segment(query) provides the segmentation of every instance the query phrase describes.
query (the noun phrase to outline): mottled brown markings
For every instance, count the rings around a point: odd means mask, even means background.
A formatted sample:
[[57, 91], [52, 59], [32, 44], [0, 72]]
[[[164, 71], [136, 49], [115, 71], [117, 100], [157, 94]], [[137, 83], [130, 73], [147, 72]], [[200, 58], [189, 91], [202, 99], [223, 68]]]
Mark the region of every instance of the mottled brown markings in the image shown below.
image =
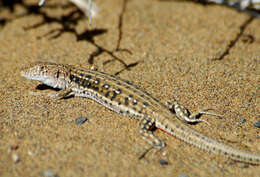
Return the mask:
[[[98, 72], [100, 73], [95, 73], [97, 76], [102, 77], [102, 76], [107, 78], [111, 80], [116, 82], [117, 85], [123, 86], [127, 89], [131, 90], [134, 93], [145, 93], [140, 96], [146, 99], [150, 99], [150, 94], [141, 89], [137, 86], [133, 84], [133, 82], [119, 78], [115, 77], [117, 76], [112, 75], [108, 75], [104, 73], [102, 73]], [[157, 99], [153, 98], [151, 98], [157, 102], [160, 102]]]

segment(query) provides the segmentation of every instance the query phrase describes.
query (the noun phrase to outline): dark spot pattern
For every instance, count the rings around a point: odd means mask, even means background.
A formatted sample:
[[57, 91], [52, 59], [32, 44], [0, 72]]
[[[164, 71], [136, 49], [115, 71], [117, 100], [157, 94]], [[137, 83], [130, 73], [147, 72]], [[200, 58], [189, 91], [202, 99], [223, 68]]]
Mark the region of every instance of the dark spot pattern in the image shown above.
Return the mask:
[[84, 87], [88, 87], [87, 86], [89, 82], [87, 80], [83, 80], [82, 82], [82, 86]]
[[110, 93], [110, 91], [109, 91], [105, 93], [105, 97], [109, 97]]
[[73, 81], [78, 84], [82, 84], [80, 83], [81, 79], [76, 76], [72, 75], [70, 75], [70, 80]]
[[129, 101], [128, 97], [125, 97], [125, 104], [126, 106], [129, 105]]
[[106, 84], [105, 83], [102, 87], [106, 89], [109, 89], [110, 87], [110, 85]]
[[97, 79], [93, 82], [98, 85], [100, 83], [100, 79], [99, 78], [95, 78]]
[[88, 80], [92, 79], [91, 78], [91, 75], [87, 75], [84, 77]]
[[148, 106], [150, 105], [146, 102], [143, 102], [143, 106], [147, 107]]
[[116, 91], [113, 91], [113, 94], [111, 98], [110, 97], [111, 101], [116, 98], [117, 94]]
[[138, 103], [138, 100], [133, 100], [132, 104], [135, 105]]
[[91, 88], [91, 83], [89, 82], [87, 82], [86, 86], [87, 88]]
[[73, 81], [74, 81], [74, 75], [70, 75], [70, 80]]
[[127, 84], [132, 85], [134, 84], [130, 81], [126, 81]]
[[160, 101], [155, 98], [154, 99], [153, 97], [154, 101], [158, 102]]
[[96, 86], [92, 86], [92, 89], [96, 91], [100, 90], [98, 89], [100, 88]]
[[114, 92], [117, 94], [121, 94], [122, 92], [120, 88], [119, 88]]

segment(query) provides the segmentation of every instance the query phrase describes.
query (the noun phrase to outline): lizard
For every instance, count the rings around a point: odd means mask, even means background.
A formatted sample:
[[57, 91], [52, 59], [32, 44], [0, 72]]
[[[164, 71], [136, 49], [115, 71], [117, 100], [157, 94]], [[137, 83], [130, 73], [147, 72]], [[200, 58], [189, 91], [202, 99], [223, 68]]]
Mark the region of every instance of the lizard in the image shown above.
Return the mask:
[[[236, 149], [212, 139], [199, 133], [195, 130], [188, 126], [185, 122], [199, 122], [204, 120], [197, 119], [198, 115], [207, 114], [218, 116], [217, 114], [210, 113], [202, 110], [190, 115], [189, 111], [175, 100], [170, 106], [162, 103], [148, 93], [131, 82], [120, 78], [114, 75], [95, 70], [89, 70], [75, 67], [71, 65], [53, 63], [51, 62], [36, 62], [21, 70], [21, 75], [27, 79], [39, 81], [48, 86], [61, 89], [55, 97], [62, 99], [71, 96], [76, 96], [89, 98], [95, 101], [109, 109], [125, 116], [133, 118], [139, 121], [140, 133], [144, 140], [154, 148], [159, 150], [163, 148], [167, 145], [152, 133], [152, 129], [155, 127], [160, 129], [182, 140], [187, 143], [212, 153], [233, 159], [233, 160], [251, 164], [260, 164], [260, 155]], [[174, 111], [176, 116], [172, 113], [171, 109]]]

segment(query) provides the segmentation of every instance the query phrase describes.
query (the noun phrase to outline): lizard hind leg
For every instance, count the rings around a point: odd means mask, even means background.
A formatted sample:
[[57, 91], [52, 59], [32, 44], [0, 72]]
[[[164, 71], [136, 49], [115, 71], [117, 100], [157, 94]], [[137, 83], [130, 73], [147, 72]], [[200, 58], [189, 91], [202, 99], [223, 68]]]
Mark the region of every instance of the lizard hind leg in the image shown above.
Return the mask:
[[143, 118], [140, 122], [140, 134], [145, 141], [150, 145], [152, 146], [146, 150], [139, 158], [140, 159], [144, 158], [144, 157], [150, 150], [154, 148], [155, 149], [158, 151], [162, 149], [166, 146], [164, 142], [159, 139], [159, 138], [154, 135], [152, 131], [155, 125], [155, 120], [151, 118]]
[[198, 119], [202, 114], [210, 115], [218, 117], [222, 117], [223, 116], [214, 113], [208, 112], [205, 111], [212, 110], [211, 108], [202, 109], [192, 114], [190, 114], [190, 112], [184, 106], [180, 104], [175, 100], [172, 101], [174, 102], [167, 102], [166, 105], [170, 110], [171, 111], [175, 113], [178, 118], [185, 121], [189, 123], [193, 123], [204, 122], [208, 124], [209, 126], [209, 123], [207, 121]]

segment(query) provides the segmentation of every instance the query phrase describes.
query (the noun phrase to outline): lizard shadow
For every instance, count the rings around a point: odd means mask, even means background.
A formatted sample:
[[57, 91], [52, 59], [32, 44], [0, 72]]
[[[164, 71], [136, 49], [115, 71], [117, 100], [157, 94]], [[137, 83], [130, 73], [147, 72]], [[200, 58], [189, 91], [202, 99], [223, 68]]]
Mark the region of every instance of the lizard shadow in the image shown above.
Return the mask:
[[[57, 92], [61, 91], [62, 89], [50, 87], [50, 86], [44, 84], [40, 84], [36, 86], [36, 90], [42, 90], [40, 91], [47, 90], [51, 90]], [[70, 95], [68, 96], [67, 96], [61, 99], [69, 99], [74, 97], [74, 95]]]
[[62, 90], [58, 88], [54, 88], [44, 84], [40, 84], [36, 86], [36, 89], [39, 90], [48, 90], [58, 91]]

